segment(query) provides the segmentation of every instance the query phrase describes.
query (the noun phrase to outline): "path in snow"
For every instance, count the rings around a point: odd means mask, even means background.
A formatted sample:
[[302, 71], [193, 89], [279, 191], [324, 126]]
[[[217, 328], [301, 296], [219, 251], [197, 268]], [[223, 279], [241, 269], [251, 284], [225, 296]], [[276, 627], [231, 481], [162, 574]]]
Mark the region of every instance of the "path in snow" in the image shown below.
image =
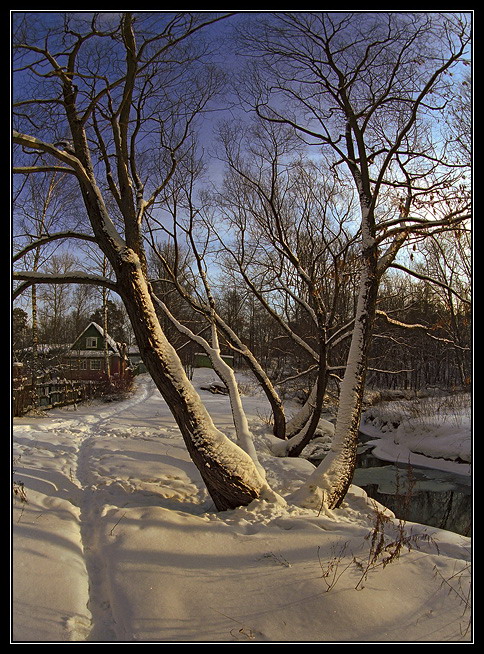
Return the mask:
[[[206, 496], [205, 488], [195, 489], [188, 479], [180, 475], [178, 455], [176, 461], [176, 470], [173, 475], [160, 472], [160, 462], [166, 463], [169, 458], [166, 436], [171, 434], [178, 447], [183, 447], [178, 428], [168, 412], [160, 413], [160, 395], [150, 377], [137, 378], [137, 388], [135, 394], [128, 400], [121, 403], [117, 402], [93, 415], [84, 416], [86, 428], [78, 450], [75, 476], [81, 490], [79, 526], [89, 586], [89, 597], [88, 606], [91, 616], [91, 628], [87, 641], [108, 641], [131, 640], [132, 636], [116, 620], [113, 610], [112, 584], [109, 573], [109, 550], [106, 546], [106, 525], [110, 515], [130, 506], [157, 506], [164, 505], [168, 508], [175, 502], [177, 508], [181, 508], [184, 497], [192, 499], [197, 493]], [[152, 401], [154, 408], [151, 420], [146, 418], [146, 407]], [[153, 454], [153, 439], [160, 442], [160, 455]], [[140, 464], [144, 474], [136, 469]], [[114, 458], [120, 462], [113, 466]], [[136, 438], [136, 449], [132, 444]], [[117, 474], [112, 476], [113, 467]], [[143, 448], [144, 443], [146, 447], [145, 456]], [[189, 510], [188, 503], [184, 508]]]
[[[45, 417], [14, 419], [14, 479], [24, 482], [28, 504], [15, 499], [13, 521], [14, 533], [13, 642], [148, 642], [313, 640], [317, 642], [374, 638], [386, 641], [403, 639], [429, 640], [436, 633], [445, 640], [465, 640], [461, 628], [466, 621], [460, 601], [434, 578], [437, 565], [444, 579], [453, 579], [457, 567], [467, 566], [469, 539], [434, 529], [439, 546], [425, 540], [382, 573], [374, 576], [364, 593], [355, 590], [352, 567], [333, 593], [327, 593], [321, 579], [321, 561], [332, 561], [342, 542], [348, 544], [349, 558], [366, 551], [368, 531], [375, 513], [363, 492], [353, 488], [343, 508], [327, 516], [262, 502], [221, 515], [213, 511], [213, 503], [187, 451], [174, 420], [149, 376], [137, 377], [135, 391], [128, 399], [107, 405], [101, 402], [50, 411]], [[266, 454], [264, 461], [272, 487], [289, 492], [312, 467], [306, 460], [275, 459]], [[203, 396], [217, 425], [229, 425], [228, 397], [214, 399], [209, 393]], [[258, 399], [247, 398], [251, 416], [259, 415]], [[410, 525], [412, 536], [428, 532], [422, 525]], [[337, 621], [320, 619], [314, 616], [335, 616]], [[397, 587], [399, 602], [393, 602]]]
[[92, 472], [92, 460], [96, 443], [102, 436], [110, 431], [109, 424], [113, 417], [121, 411], [131, 410], [138, 404], [146, 401], [148, 397], [148, 384], [144, 383], [138, 389], [137, 393], [120, 407], [114, 404], [108, 409], [102, 410], [90, 423], [83, 439], [77, 453], [76, 477], [82, 491], [80, 495], [80, 532], [89, 584], [89, 597], [88, 608], [91, 614], [91, 629], [88, 640], [117, 641], [115, 620], [112, 614], [108, 580], [106, 574], [106, 568], [100, 542], [99, 527], [106, 508], [106, 503], [110, 484], [115, 482], [107, 482], [101, 491]]
[[[144, 407], [140, 414], [145, 418], [146, 403], [152, 401], [160, 405], [160, 396], [150, 378], [137, 378], [135, 393], [127, 400], [106, 405], [82, 405], [76, 408], [49, 412], [46, 418], [18, 420], [15, 426], [14, 463], [14, 480], [25, 483], [27, 503], [15, 502], [14, 531], [15, 544], [14, 563], [16, 571], [14, 594], [16, 640], [30, 639], [29, 634], [34, 632], [47, 639], [114, 641], [129, 638], [129, 634], [120, 634], [111, 607], [110, 585], [106, 570], [106, 554], [101, 534], [106, 514], [118, 510], [131, 502], [152, 504], [160, 501], [160, 493], [150, 493], [150, 483], [159, 491], [162, 480], [155, 470], [140, 486], [137, 475], [132, 483], [130, 479], [137, 454], [130, 443], [133, 437], [153, 442], [161, 433], [179, 436], [175, 423], [167, 414], [160, 416], [154, 410], [152, 425], [146, 425], [146, 419], [136, 421], [136, 406]], [[42, 607], [48, 581], [43, 585], [37, 571], [43, 566], [59, 579], [58, 597], [48, 599], [65, 616], [61, 624], [56, 624], [57, 617], [47, 611], [38, 613], [32, 607]], [[170, 494], [183, 493], [184, 480], [174, 477], [165, 481], [172, 487]], [[112, 461], [112, 457], [120, 457], [120, 476], [113, 477], [110, 464], [103, 466], [103, 460]], [[191, 487], [186, 494], [194, 493]]]

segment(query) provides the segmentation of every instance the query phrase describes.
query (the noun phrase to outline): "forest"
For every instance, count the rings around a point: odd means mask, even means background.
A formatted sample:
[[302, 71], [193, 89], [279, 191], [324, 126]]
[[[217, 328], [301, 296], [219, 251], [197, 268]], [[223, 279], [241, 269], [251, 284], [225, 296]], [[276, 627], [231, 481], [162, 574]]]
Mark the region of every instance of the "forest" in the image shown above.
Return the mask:
[[[326, 402], [336, 403], [335, 433], [330, 453], [290, 499], [299, 506], [339, 508], [350, 486], [355, 465], [364, 389], [469, 391], [472, 369], [471, 166], [472, 54], [470, 14], [442, 12], [70, 12], [14, 12], [12, 23], [12, 195], [13, 356], [33, 377], [58, 372], [56, 355], [46, 355], [43, 346], [65, 347], [94, 319], [117, 341], [137, 345], [147, 370], [175, 419], [188, 452], [219, 511], [247, 505], [255, 498], [274, 499], [276, 495], [258, 458], [233, 369], [223, 361], [222, 354], [234, 355], [235, 369], [250, 373], [271, 407], [271, 429], [287, 456], [297, 457], [316, 434]], [[215, 426], [190, 380], [195, 352], [206, 352], [229, 397], [236, 437], [235, 442]], [[286, 417], [284, 399], [298, 396], [300, 411]]]

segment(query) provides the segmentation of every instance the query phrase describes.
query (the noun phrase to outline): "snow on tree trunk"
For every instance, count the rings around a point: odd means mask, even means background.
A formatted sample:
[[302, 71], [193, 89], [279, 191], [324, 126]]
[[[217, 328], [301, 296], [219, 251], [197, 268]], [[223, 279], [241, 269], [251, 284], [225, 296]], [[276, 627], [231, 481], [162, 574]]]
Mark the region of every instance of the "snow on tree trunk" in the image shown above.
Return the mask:
[[304, 428], [311, 416], [316, 402], [317, 392], [317, 384], [315, 383], [312, 388], [310, 393], [302, 408], [297, 412], [287, 421], [286, 428], [286, 435], [289, 440], [293, 438]]
[[359, 286], [359, 291], [355, 321], [346, 368], [340, 391], [340, 396], [334, 436], [330, 451], [306, 481], [303, 486], [292, 494], [289, 501], [305, 507], [319, 509], [324, 506], [331, 509], [340, 505], [352, 481], [355, 466], [361, 410], [367, 364], [367, 356], [370, 342], [378, 288], [377, 261], [377, 254], [374, 242], [367, 237], [364, 244]]
[[210, 359], [214, 370], [225, 385], [228, 391], [232, 414], [238, 443], [243, 450], [249, 454], [261, 475], [265, 480], [266, 474], [258, 459], [252, 436], [242, 402], [234, 370], [223, 360], [220, 349], [216, 324], [214, 319], [211, 324], [212, 346], [203, 338], [178, 321], [162, 300], [153, 294], [153, 299], [161, 308], [178, 330], [190, 338], [203, 348]]
[[301, 432], [294, 437], [287, 450], [288, 456], [299, 456], [304, 448], [311, 440], [314, 436], [320, 420], [327, 380], [326, 359], [322, 354], [323, 346], [320, 349], [320, 364], [318, 373], [318, 377], [316, 385], [316, 396], [311, 417]]
[[291, 427], [292, 435], [286, 440], [279, 443], [273, 443], [272, 448], [273, 453], [279, 456], [290, 456], [294, 457], [299, 456], [305, 447], [315, 435], [320, 422], [326, 384], [326, 369], [320, 368], [317, 382], [313, 387], [309, 397], [302, 409], [291, 419]]
[[214, 369], [226, 385], [229, 393], [230, 404], [238, 441], [243, 450], [249, 454], [257, 468], [261, 477], [265, 479], [265, 472], [259, 462], [245, 412], [243, 408], [242, 401], [233, 369], [223, 360], [218, 345], [218, 339], [216, 333], [216, 328], [213, 324], [212, 328], [214, 348], [211, 348], [210, 356]]
[[217, 324], [223, 334], [227, 340], [244, 358], [247, 364], [261, 386], [271, 406], [273, 417], [273, 433], [275, 437], [284, 440], [286, 436], [286, 420], [283, 402], [276, 391], [269, 377], [248, 347], [243, 343], [235, 332], [223, 321], [217, 315]]
[[209, 414], [189, 380], [175, 351], [160, 328], [148, 287], [137, 256], [134, 252], [126, 248], [115, 268], [120, 291], [133, 327], [142, 358], [157, 387], [167, 403], [179, 427], [191, 457], [197, 467], [218, 510], [225, 510], [248, 504], [257, 497], [274, 498], [272, 493], [250, 456], [215, 427]]

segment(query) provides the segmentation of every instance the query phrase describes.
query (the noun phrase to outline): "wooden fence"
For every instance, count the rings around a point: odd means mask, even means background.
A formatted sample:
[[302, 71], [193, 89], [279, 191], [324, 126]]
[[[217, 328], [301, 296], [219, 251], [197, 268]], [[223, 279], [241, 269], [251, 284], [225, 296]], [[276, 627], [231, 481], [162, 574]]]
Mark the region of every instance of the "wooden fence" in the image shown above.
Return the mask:
[[79, 403], [99, 397], [105, 394], [106, 388], [106, 382], [92, 381], [70, 381], [66, 380], [46, 381], [34, 385], [28, 378], [22, 377], [13, 379], [13, 416], [20, 416], [33, 409], [47, 409]]

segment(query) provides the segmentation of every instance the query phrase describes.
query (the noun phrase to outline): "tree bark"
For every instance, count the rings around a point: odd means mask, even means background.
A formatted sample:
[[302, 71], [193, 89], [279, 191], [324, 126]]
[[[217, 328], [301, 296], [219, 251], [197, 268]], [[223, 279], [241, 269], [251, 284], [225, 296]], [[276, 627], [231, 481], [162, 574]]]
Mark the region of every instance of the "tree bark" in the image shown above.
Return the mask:
[[250, 456], [215, 427], [209, 414], [187, 377], [178, 356], [160, 328], [147, 284], [137, 255], [131, 249], [115, 267], [119, 290], [131, 320], [142, 358], [154, 382], [167, 403], [179, 427], [190, 456], [198, 469], [218, 510], [225, 510], [248, 504], [255, 499], [264, 496], [270, 497], [271, 490], [258, 472]]
[[377, 266], [377, 246], [372, 242], [362, 252], [362, 267], [360, 275], [360, 285], [355, 322], [346, 368], [340, 391], [340, 399], [333, 441], [330, 451], [300, 489], [291, 495], [290, 501], [309, 508], [320, 509], [323, 505], [330, 509], [339, 507], [345, 496], [352, 481], [356, 463], [359, 428], [369, 348], [376, 305], [379, 281]]

